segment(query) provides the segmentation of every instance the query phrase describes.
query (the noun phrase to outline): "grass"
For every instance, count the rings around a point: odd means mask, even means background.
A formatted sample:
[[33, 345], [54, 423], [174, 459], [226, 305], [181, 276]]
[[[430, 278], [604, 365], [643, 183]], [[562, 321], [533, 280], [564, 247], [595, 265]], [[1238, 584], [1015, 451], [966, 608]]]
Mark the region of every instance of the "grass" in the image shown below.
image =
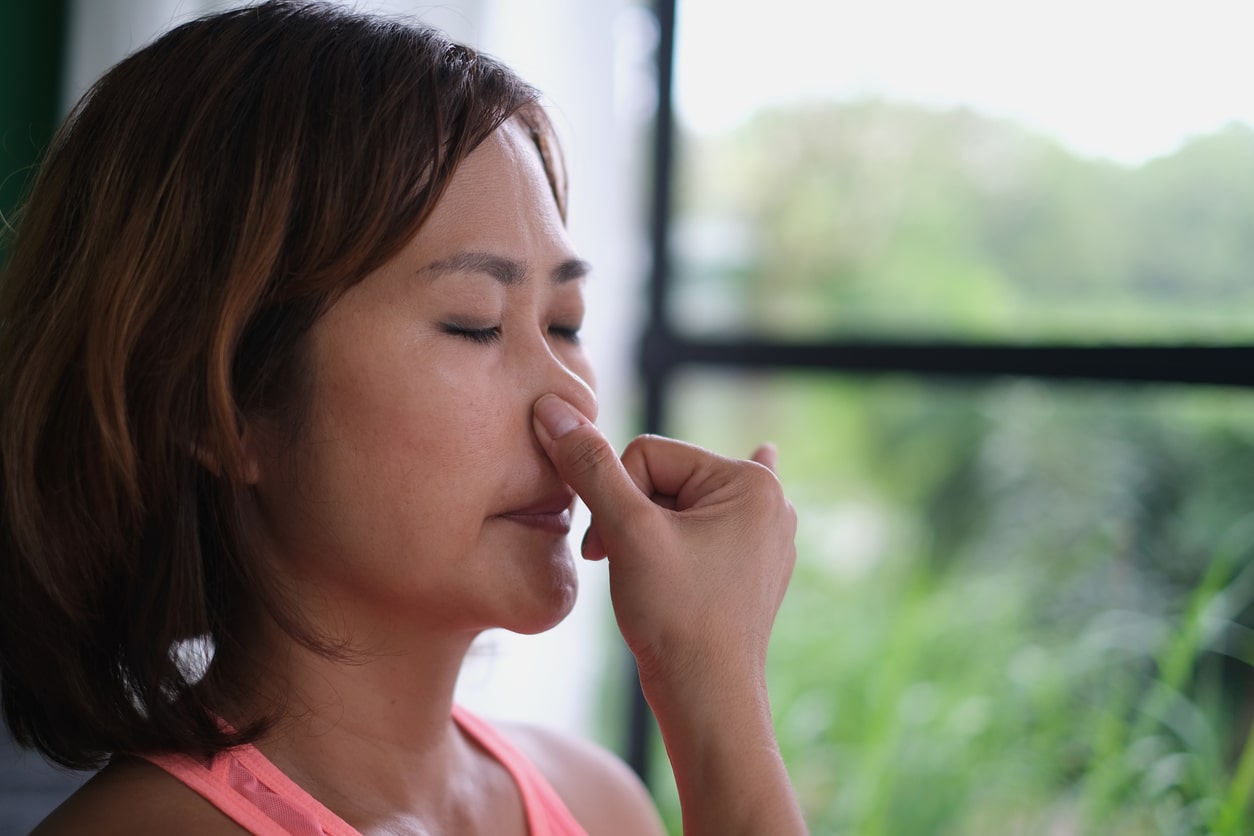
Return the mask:
[[[1218, 554], [1183, 610], [1173, 615], [1103, 609], [1084, 622], [1051, 621], [1041, 616], [1039, 574], [1019, 564], [931, 573], [916, 560], [892, 559], [854, 570], [812, 559], [815, 543], [803, 543], [797, 572], [777, 624], [769, 672], [780, 744], [814, 833], [895, 836], [899, 834], [1144, 834], [1249, 834], [1254, 747], [1231, 745], [1239, 724], [1226, 685], [1204, 674], [1205, 662], [1224, 635], [1234, 606], [1250, 599], [1249, 536], [1242, 532], [1225, 553]], [[663, 780], [657, 795], [672, 833], [680, 833], [674, 786]], [[669, 777], [663, 759], [654, 774]]]
[[[1254, 639], [1254, 515], [1242, 519], [1254, 488], [1254, 400], [1221, 393], [1048, 388], [1043, 386], [929, 387], [896, 380], [869, 384], [814, 378], [719, 379], [708, 376], [686, 380], [676, 434], [733, 456], [765, 436], [781, 440], [781, 477], [799, 511], [798, 566], [775, 629], [768, 672], [781, 748], [814, 833], [859, 836], [1025, 834], [1232, 834], [1253, 833], [1254, 747], [1250, 745]], [[673, 834], [680, 832], [675, 791], [659, 744], [654, 771], [657, 798]]]

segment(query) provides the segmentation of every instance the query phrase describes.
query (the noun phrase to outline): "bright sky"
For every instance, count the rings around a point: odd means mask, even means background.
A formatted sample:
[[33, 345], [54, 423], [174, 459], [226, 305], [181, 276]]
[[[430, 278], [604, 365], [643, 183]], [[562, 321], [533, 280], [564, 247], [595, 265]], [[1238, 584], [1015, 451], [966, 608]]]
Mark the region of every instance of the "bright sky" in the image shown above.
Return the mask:
[[764, 104], [801, 99], [882, 96], [940, 105], [968, 104], [990, 114], [1007, 116], [1059, 139], [1080, 152], [1135, 163], [1171, 151], [1188, 136], [1212, 131], [1232, 121], [1254, 122], [1254, 3], [1248, 0], [896, 0], [679, 0], [676, 108], [683, 123], [700, 132], [725, 130]]

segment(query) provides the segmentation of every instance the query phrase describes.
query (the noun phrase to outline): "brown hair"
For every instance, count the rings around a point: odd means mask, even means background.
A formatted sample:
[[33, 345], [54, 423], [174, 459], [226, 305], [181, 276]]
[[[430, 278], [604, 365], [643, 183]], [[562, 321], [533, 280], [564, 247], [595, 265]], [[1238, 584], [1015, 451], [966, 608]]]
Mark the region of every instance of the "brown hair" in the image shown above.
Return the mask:
[[[170, 750], [207, 754], [260, 733], [261, 723], [232, 736], [219, 728], [213, 711], [239, 686], [222, 660], [246, 646], [240, 623], [247, 607], [264, 606], [301, 640], [312, 641], [275, 601], [250, 558], [240, 435], [243, 418], [261, 417], [292, 429], [301, 419], [305, 333], [340, 293], [386, 261], [416, 233], [465, 157], [507, 119], [517, 118], [532, 131], [564, 217], [564, 189], [550, 128], [533, 90], [500, 64], [427, 29], [317, 3], [270, 2], [199, 19], [180, 26], [116, 65], [89, 92], [60, 127], [22, 212], [0, 295], [0, 692], [6, 722], [16, 740], [71, 768], [98, 766], [110, 753]], [[180, 643], [199, 636], [212, 640], [216, 658], [201, 681], [179, 658]]]

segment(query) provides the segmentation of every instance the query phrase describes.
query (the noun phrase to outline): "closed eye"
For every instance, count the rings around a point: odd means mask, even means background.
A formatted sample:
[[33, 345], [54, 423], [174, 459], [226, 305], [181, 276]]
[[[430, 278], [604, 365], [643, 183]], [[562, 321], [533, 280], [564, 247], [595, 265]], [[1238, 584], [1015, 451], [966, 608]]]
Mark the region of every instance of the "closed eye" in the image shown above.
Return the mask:
[[574, 344], [580, 344], [579, 326], [569, 326], [551, 325], [548, 330], [551, 335], [561, 340]]
[[499, 340], [501, 335], [501, 326], [493, 326], [486, 328], [473, 328], [450, 322], [441, 324], [441, 328], [445, 333], [463, 338], [477, 344], [485, 345], [493, 343]]

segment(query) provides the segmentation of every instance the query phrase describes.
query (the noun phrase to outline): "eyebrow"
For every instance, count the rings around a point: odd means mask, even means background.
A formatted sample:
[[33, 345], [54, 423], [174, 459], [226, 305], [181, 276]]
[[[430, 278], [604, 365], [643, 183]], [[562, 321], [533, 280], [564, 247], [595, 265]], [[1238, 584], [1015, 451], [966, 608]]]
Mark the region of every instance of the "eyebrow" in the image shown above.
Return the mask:
[[[524, 262], [485, 252], [473, 251], [463, 251], [446, 258], [436, 260], [419, 269], [418, 273], [484, 273], [507, 287], [521, 285], [526, 279], [529, 266]], [[552, 283], [561, 284], [585, 277], [591, 272], [591, 264], [581, 259], [575, 258], [562, 261], [551, 273]]]

